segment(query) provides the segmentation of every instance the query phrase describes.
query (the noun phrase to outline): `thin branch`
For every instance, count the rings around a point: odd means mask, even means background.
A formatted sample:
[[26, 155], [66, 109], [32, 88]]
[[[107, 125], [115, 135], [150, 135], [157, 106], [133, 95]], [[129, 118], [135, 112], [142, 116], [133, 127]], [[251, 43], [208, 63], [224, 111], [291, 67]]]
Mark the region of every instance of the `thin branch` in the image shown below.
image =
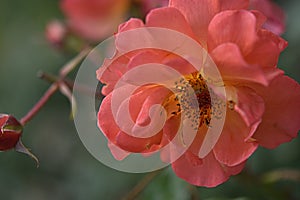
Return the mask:
[[20, 122], [23, 126], [32, 119], [45, 104], [49, 99], [58, 89], [58, 84], [52, 84], [50, 87], [40, 99], [30, 111], [22, 118], [21, 118]]
[[77, 65], [90, 51], [91, 49], [89, 48], [87, 48], [85, 49], [79, 53], [76, 57], [71, 60], [65, 65], [64, 66], [60, 71], [59, 74], [61, 78], [63, 78], [67, 76]]
[[[104, 97], [100, 90], [95, 91], [93, 88], [91, 88], [85, 85], [82, 85], [78, 84], [74, 85], [74, 81], [73, 81], [69, 79], [65, 78], [62, 80], [60, 80], [61, 81], [66, 85], [72, 90], [72, 89], [80, 92], [87, 95], [94, 96], [95, 96], [96, 99], [101, 99]], [[59, 78], [59, 77], [46, 73], [42, 72], [39, 72], [38, 76], [42, 79], [50, 83], [54, 83], [59, 81], [59, 80]]]
[[23, 126], [32, 119], [45, 104], [54, 93], [59, 89], [60, 85], [60, 84], [64, 79], [71, 71], [75, 69], [75, 68], [84, 57], [89, 53], [90, 49], [88, 48], [79, 53], [75, 58], [74, 58], [62, 67], [60, 71], [60, 75], [58, 78], [54, 76], [50, 76], [46, 77], [42, 74], [38, 75], [41, 76], [39, 77], [46, 78], [53, 83], [45, 93], [40, 99], [33, 107], [20, 121]]

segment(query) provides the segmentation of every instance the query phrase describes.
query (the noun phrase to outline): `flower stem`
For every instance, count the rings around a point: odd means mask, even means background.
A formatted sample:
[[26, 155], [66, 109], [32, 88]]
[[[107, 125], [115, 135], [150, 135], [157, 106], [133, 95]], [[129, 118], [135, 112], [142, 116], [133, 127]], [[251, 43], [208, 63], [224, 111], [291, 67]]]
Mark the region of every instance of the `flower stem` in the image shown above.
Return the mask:
[[136, 198], [149, 184], [155, 177], [159, 175], [162, 170], [159, 170], [149, 173], [142, 178], [135, 186], [122, 200], [132, 200], [136, 199]]
[[23, 126], [32, 119], [45, 104], [53, 94], [57, 91], [59, 87], [58, 84], [55, 83], [54, 85], [53, 83], [45, 93], [35, 105], [23, 118], [21, 118], [20, 122]]

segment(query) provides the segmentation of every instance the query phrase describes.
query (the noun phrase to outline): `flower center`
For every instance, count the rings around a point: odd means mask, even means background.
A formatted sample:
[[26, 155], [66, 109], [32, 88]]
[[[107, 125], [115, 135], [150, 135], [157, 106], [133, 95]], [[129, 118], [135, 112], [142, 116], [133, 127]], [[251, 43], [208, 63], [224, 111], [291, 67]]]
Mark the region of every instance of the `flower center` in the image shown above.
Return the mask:
[[192, 125], [194, 129], [198, 129], [200, 127], [204, 124], [209, 126], [211, 119], [212, 109], [210, 92], [207, 86], [206, 82], [199, 72], [195, 72], [186, 76], [175, 82], [176, 93], [171, 95], [164, 104], [167, 109], [172, 116], [182, 114], [180, 113], [185, 113], [185, 117], [191, 120], [194, 123]]

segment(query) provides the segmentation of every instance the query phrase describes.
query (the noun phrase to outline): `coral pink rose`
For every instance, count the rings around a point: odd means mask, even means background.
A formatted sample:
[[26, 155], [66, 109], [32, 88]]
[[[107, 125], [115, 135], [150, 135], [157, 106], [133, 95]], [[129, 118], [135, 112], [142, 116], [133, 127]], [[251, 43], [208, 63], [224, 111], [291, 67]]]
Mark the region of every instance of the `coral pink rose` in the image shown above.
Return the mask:
[[261, 12], [267, 17], [267, 21], [264, 23], [263, 27], [278, 35], [282, 35], [285, 30], [285, 14], [283, 10], [276, 4], [274, 3], [270, 0], [250, 0], [250, 4], [249, 8], [252, 9], [257, 10]]
[[[149, 124], [149, 112], [152, 105], [161, 104], [167, 112], [167, 120], [161, 131], [157, 134], [147, 138], [134, 137], [123, 132], [117, 124], [112, 111], [112, 95], [114, 91], [126, 93], [115, 86], [119, 79], [127, 72], [142, 64], [153, 63], [160, 63], [169, 65], [185, 76], [197, 94], [203, 94], [196, 97], [201, 111], [200, 124], [196, 137], [183, 155], [172, 163], [172, 167], [177, 176], [192, 184], [200, 186], [213, 187], [225, 182], [230, 176], [240, 173], [247, 160], [259, 146], [273, 148], [296, 137], [300, 128], [300, 87], [297, 82], [284, 75], [282, 70], [277, 68], [279, 54], [287, 47], [287, 42], [273, 33], [261, 27], [267, 18], [257, 11], [247, 11], [249, 1], [244, 0], [171, 0], [168, 7], [152, 10], [148, 15], [145, 23], [138, 19], [131, 19], [119, 27], [119, 33], [129, 30], [134, 30], [141, 27], [158, 27], [178, 31], [193, 39], [205, 48], [215, 63], [222, 76], [227, 94], [225, 99], [227, 107], [226, 118], [222, 132], [217, 142], [209, 153], [203, 158], [198, 157], [198, 153], [210, 123], [210, 117], [211, 106], [209, 100], [209, 93], [201, 77], [193, 72], [189, 71], [189, 63], [171, 53], [153, 49], [138, 50], [117, 58], [116, 53], [114, 63], [107, 59], [101, 68], [97, 71], [98, 79], [106, 85], [101, 92], [106, 96], [100, 107], [98, 115], [98, 125], [109, 141], [109, 146], [112, 153], [117, 159], [122, 159], [130, 153], [147, 153], [164, 147], [174, 136], [179, 128], [181, 113], [178, 104], [182, 107], [171, 91], [160, 85], [154, 84], [142, 86], [128, 99], [131, 117], [139, 125]], [[131, 40], [123, 41], [129, 45], [135, 42], [132, 37]], [[118, 112], [122, 117], [122, 105]]]
[[123, 21], [126, 14], [128, 7], [128, 0], [61, 0], [61, 8], [63, 12], [67, 18], [67, 22], [71, 29], [79, 35], [89, 40], [98, 41], [108, 36], [114, 32], [119, 24]]

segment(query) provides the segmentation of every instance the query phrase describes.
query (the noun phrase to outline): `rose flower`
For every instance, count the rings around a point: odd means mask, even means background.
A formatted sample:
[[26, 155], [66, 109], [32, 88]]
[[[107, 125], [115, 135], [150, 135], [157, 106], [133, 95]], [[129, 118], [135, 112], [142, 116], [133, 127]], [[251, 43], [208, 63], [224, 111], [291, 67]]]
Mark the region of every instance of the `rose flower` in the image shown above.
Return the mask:
[[[138, 153], [147, 154], [162, 148], [172, 141], [181, 125], [181, 118], [188, 118], [197, 122], [197, 132], [192, 142], [178, 159], [172, 160], [171, 165], [177, 176], [192, 184], [199, 186], [214, 187], [224, 182], [232, 175], [238, 174], [243, 168], [247, 160], [259, 146], [273, 148], [296, 137], [300, 128], [300, 87], [298, 83], [285, 75], [277, 66], [279, 54], [287, 47], [287, 41], [262, 27], [267, 18], [259, 12], [246, 10], [250, 3], [246, 0], [170, 0], [169, 7], [154, 9], [147, 15], [145, 23], [138, 19], [131, 19], [120, 26], [116, 38], [116, 55], [111, 59], [107, 59], [97, 72], [97, 77], [106, 86], [101, 90], [105, 97], [98, 112], [98, 125], [108, 140], [110, 149], [115, 158], [120, 160], [125, 158], [129, 153]], [[199, 150], [204, 143], [207, 132], [213, 125], [211, 121], [214, 115], [211, 103], [212, 95], [219, 95], [215, 92], [210, 92], [205, 80], [205, 72], [194, 70], [189, 62], [175, 54], [161, 50], [145, 48], [119, 56], [118, 51], [122, 48], [119, 44], [129, 46], [135, 43], [134, 38], [119, 38], [118, 34], [128, 31], [133, 31], [143, 27], [149, 28], [153, 27], [162, 28], [179, 32], [194, 40], [200, 46], [206, 50], [221, 74], [226, 92], [226, 98], [220, 97], [226, 107], [225, 123], [220, 136], [209, 152], [203, 157], [199, 156]], [[198, 103], [195, 109], [199, 110], [199, 114], [183, 115], [182, 112], [188, 112], [186, 104], [189, 100], [184, 93], [175, 93], [159, 84], [154, 83], [141, 86], [129, 97], [125, 99], [119, 99], [121, 105], [113, 112], [113, 93], [130, 93], [126, 85], [122, 88], [116, 86], [119, 80], [127, 73], [141, 65], [150, 63], [161, 63], [169, 66], [183, 75], [184, 79], [194, 91]], [[134, 137], [133, 134], [128, 134], [119, 126], [119, 122], [129, 117], [140, 126], [149, 124], [151, 120], [151, 108], [155, 105], [161, 105], [166, 111], [166, 121], [162, 128], [157, 134], [146, 137]], [[124, 106], [129, 104], [130, 115], [126, 117], [124, 113]], [[184, 91], [184, 87], [174, 81], [174, 88]], [[180, 143], [185, 146], [183, 138]], [[152, 113], [155, 118], [161, 115], [156, 115]]]
[[[74, 33], [79, 36], [92, 42], [100, 41], [104, 39], [112, 34], [116, 31], [119, 24], [123, 22], [130, 14], [130, 7], [133, 7], [134, 12], [142, 17], [144, 17], [151, 9], [166, 6], [168, 5], [168, 0], [138, 0], [134, 1], [124, 0], [62, 0], [60, 4], [61, 9], [66, 18], [67, 27]], [[58, 34], [60, 33], [58, 27], [57, 23], [50, 23], [47, 28], [46, 35], [50, 42], [56, 39]]]
[[119, 24], [124, 20], [128, 7], [129, 0], [61, 0], [61, 8], [63, 12], [67, 19], [67, 23], [70, 28], [76, 33], [80, 36], [89, 40], [94, 41], [99, 41], [113, 33], [117, 28], [118, 24]]

